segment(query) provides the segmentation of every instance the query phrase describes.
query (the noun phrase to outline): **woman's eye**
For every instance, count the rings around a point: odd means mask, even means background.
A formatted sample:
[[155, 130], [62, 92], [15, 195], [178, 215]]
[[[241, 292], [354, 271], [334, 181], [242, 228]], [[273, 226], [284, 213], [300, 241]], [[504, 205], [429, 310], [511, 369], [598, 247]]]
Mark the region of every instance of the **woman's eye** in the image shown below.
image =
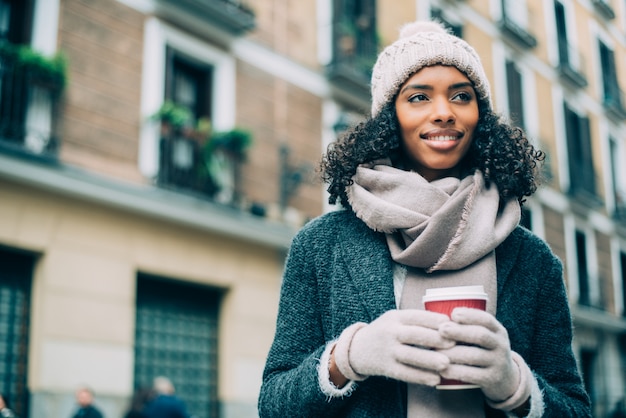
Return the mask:
[[428, 100], [428, 97], [424, 94], [416, 94], [412, 96], [409, 99], [410, 102], [419, 102], [423, 101]]
[[457, 100], [465, 102], [468, 102], [472, 100], [472, 96], [470, 93], [466, 92], [459, 92], [453, 96], [453, 100]]

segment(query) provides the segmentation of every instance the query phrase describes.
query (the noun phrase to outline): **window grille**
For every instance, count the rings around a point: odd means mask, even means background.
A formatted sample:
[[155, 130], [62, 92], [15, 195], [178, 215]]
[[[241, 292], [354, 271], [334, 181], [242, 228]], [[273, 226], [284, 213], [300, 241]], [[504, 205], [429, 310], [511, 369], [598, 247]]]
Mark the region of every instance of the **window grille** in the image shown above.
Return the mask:
[[0, 250], [0, 392], [6, 396], [11, 407], [20, 417], [27, 417], [28, 395], [26, 380], [27, 376], [27, 365], [30, 306], [30, 295], [34, 258], [29, 255], [4, 250]]
[[176, 395], [184, 401], [190, 414], [195, 418], [214, 418], [218, 417], [217, 392], [218, 311], [220, 296], [219, 292], [206, 288], [140, 274], [138, 278], [137, 291], [134, 380], [137, 389], [149, 387], [156, 376], [166, 376], [174, 383]]

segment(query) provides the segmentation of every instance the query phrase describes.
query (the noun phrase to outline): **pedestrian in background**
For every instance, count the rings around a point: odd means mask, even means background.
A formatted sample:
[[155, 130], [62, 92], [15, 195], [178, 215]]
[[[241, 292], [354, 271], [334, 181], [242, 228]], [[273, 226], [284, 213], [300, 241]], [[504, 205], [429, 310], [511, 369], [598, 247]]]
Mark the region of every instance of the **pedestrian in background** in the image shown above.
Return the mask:
[[148, 403], [145, 409], [145, 414], [146, 418], [189, 418], [185, 403], [175, 395], [175, 388], [171, 381], [166, 377], [161, 376], [154, 379], [153, 387], [154, 395], [155, 395]]
[[78, 407], [77, 411], [73, 416], [73, 418], [103, 418], [103, 415], [100, 411], [94, 404], [95, 393], [91, 388], [84, 386], [78, 389], [75, 394]]
[[[261, 418], [329, 417], [590, 417], [590, 405], [572, 351], [572, 325], [560, 262], [544, 241], [520, 225], [521, 202], [537, 190], [538, 166], [544, 155], [530, 144], [523, 131], [494, 113], [488, 79], [475, 49], [434, 22], [415, 22], [404, 27], [398, 40], [380, 52], [371, 77], [372, 103], [371, 116], [331, 144], [322, 161], [322, 176], [329, 185], [330, 203], [340, 202], [344, 209], [328, 213], [308, 223], [294, 238], [286, 261], [274, 341], [267, 359], [259, 400]], [[422, 298], [430, 288], [482, 285], [488, 296], [486, 310], [457, 308], [448, 315], [425, 310]], [[444, 377], [473, 385], [474, 389], [437, 390]]]
[[134, 393], [131, 400], [129, 407], [123, 418], [147, 418], [145, 411], [147, 406], [154, 396], [154, 391], [150, 388], [138, 388]]

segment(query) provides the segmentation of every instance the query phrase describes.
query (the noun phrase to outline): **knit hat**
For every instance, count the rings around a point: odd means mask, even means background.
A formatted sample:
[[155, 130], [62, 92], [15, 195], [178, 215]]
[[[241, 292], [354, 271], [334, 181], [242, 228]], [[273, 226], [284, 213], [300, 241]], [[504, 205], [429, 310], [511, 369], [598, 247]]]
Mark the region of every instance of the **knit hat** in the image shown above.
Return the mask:
[[372, 116], [376, 116], [389, 101], [393, 100], [401, 85], [413, 74], [424, 67], [436, 65], [453, 66], [466, 75], [473, 84], [478, 97], [487, 101], [491, 107], [490, 87], [478, 54], [467, 42], [449, 33], [440, 23], [432, 21], [417, 21], [401, 27], [399, 39], [384, 49], [379, 55], [373, 69], [371, 82], [372, 104]]

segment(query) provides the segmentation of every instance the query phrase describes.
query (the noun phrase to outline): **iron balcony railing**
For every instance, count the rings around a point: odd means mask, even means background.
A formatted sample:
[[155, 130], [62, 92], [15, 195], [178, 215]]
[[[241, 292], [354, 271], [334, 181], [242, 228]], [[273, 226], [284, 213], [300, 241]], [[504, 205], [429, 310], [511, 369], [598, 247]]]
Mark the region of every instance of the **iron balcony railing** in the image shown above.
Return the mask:
[[346, 18], [334, 22], [332, 31], [333, 39], [332, 48], [333, 54], [331, 62], [327, 67], [327, 74], [330, 80], [339, 88], [357, 96], [361, 96], [369, 101], [369, 86], [371, 75], [371, 70], [376, 60], [378, 52], [378, 41], [376, 35], [375, 28], [361, 28], [358, 23]]
[[583, 70], [584, 58], [581, 52], [576, 48], [569, 44], [565, 38], [560, 38], [558, 41], [559, 59], [558, 70], [561, 77], [578, 87], [583, 88], [587, 86], [587, 78]]
[[16, 152], [40, 157], [56, 159], [59, 142], [57, 128], [59, 101], [65, 82], [64, 78], [57, 70], [47, 68], [40, 57], [23, 46], [0, 42], [0, 149], [6, 152]]
[[605, 89], [603, 99], [603, 103], [604, 107], [608, 114], [610, 116], [618, 120], [622, 120], [626, 119], [626, 99], [624, 93], [618, 86], [614, 86]]

